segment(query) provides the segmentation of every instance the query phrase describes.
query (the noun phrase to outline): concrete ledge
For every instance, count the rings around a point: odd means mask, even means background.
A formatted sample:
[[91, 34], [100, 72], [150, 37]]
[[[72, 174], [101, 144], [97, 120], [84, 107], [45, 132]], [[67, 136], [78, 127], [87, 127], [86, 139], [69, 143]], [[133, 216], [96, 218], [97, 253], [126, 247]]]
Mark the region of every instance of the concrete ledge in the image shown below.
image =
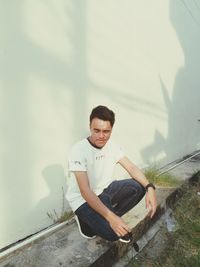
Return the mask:
[[[69, 225], [64, 225], [59, 229], [52, 233], [44, 236], [7, 256], [2, 258], [0, 261], [0, 267], [59, 267], [57, 266], [66, 267], [101, 267], [110, 267], [120, 259], [127, 252], [131, 245], [132, 244], [125, 244], [118, 241], [113, 243], [105, 241], [98, 237], [92, 240], [87, 240], [81, 237], [76, 225], [73, 220]], [[157, 188], [158, 204], [158, 208], [155, 216], [151, 220], [147, 215], [144, 200], [128, 213], [124, 217], [124, 219], [132, 230], [134, 236], [136, 240], [139, 240], [147, 231], [160, 217], [168, 207], [172, 207], [175, 202], [182, 196], [186, 188], [186, 183], [189, 182], [193, 183], [199, 179], [195, 176], [189, 179], [192, 175], [200, 167], [199, 158], [196, 160], [195, 171], [194, 168], [194, 159], [191, 164], [192, 168], [188, 172], [188, 162], [187, 165], [187, 175], [184, 180], [186, 179], [182, 186], [175, 188]], [[182, 173], [184, 167], [180, 166], [180, 173]], [[176, 170], [177, 175], [178, 170]]]
[[[26, 266], [35, 267], [40, 267], [70, 266], [74, 267], [101, 266], [111, 266], [126, 253], [131, 244], [126, 244], [119, 242], [115, 242], [113, 243], [105, 241], [100, 238], [96, 238], [93, 240], [87, 240], [81, 237], [78, 231], [77, 225], [73, 221], [71, 224], [63, 226], [62, 228], [42, 238], [33, 242], [19, 250], [16, 251], [7, 257], [3, 258], [0, 262], [0, 266], [5, 267], [22, 267]], [[124, 216], [124, 220], [128, 223], [136, 240], [138, 240], [161, 215], [164, 211], [167, 199], [170, 204], [174, 198], [175, 200], [180, 189], [165, 188], [159, 188], [157, 191], [159, 207], [152, 221], [147, 215], [144, 205], [144, 201], [139, 204], [139, 205]]]
[[[144, 214], [146, 215], [142, 217], [144, 218], [139, 218], [137, 222], [134, 219], [137, 210], [133, 209], [123, 217], [129, 224], [129, 228], [131, 223], [132, 225], [132, 232], [135, 239], [135, 240], [139, 240], [147, 231], [151, 226], [153, 224], [158, 220], [163, 213], [165, 209], [164, 207], [165, 205], [165, 199], [173, 193], [175, 189], [171, 188], [163, 189], [165, 188], [159, 188], [157, 193], [158, 197], [158, 208], [156, 214], [151, 220], [144, 209], [144, 205], [139, 207], [141, 209], [142, 213], [140, 214]], [[109, 247], [105, 253], [100, 256], [97, 260], [90, 265], [92, 267], [110, 267], [126, 254], [129, 248], [132, 244], [126, 244], [119, 242], [113, 242], [115, 243], [111, 243]]]
[[[132, 230], [133, 235], [137, 241], [138, 240], [141, 239], [146, 233], [160, 218], [165, 212], [169, 208], [173, 208], [173, 207], [177, 200], [181, 198], [181, 196], [185, 193], [187, 189], [189, 184], [197, 183], [199, 179], [197, 175], [195, 175], [185, 181], [182, 185], [176, 188], [159, 188], [157, 193], [158, 201], [158, 207], [155, 215], [151, 220], [147, 215], [135, 225]], [[112, 266], [121, 258], [125, 255], [130, 248], [131, 244], [123, 244], [119, 242], [115, 242], [109, 247], [107, 251], [92, 264], [89, 266], [94, 267], [108, 267]], [[130, 216], [134, 216], [134, 209], [127, 214]]]

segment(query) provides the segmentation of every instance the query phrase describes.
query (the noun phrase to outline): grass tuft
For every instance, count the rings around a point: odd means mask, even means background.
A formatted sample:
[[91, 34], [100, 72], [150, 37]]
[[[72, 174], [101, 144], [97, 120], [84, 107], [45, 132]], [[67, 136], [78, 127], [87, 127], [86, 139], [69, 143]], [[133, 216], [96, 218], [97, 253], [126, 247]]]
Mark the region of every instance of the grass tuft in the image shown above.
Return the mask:
[[55, 223], [60, 223], [65, 221], [68, 220], [73, 217], [74, 213], [71, 211], [66, 211], [65, 208], [65, 194], [63, 186], [62, 189], [62, 206], [61, 213], [60, 217], [54, 208], [53, 213], [51, 212], [47, 212], [47, 216]]
[[168, 172], [165, 173], [160, 175], [159, 171], [156, 167], [153, 167], [146, 169], [144, 172], [145, 175], [150, 182], [156, 184], [154, 185], [169, 187], [175, 187], [179, 185], [180, 185], [180, 181], [178, 181], [176, 177], [170, 173]]

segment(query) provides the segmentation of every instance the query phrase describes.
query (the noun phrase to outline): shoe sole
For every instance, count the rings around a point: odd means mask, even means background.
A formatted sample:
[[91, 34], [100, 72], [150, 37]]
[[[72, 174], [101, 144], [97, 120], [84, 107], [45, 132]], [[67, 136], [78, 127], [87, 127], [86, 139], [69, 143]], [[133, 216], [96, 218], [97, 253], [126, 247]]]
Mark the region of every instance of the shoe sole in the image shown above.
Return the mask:
[[128, 243], [132, 240], [128, 239], [130, 240], [126, 240], [119, 238], [119, 241], [124, 243]]
[[[136, 252], [139, 252], [139, 247], [136, 241], [134, 241], [133, 244], [133, 246]], [[120, 241], [124, 243], [128, 243], [132, 241], [130, 240], [125, 240], [120, 238], [119, 241]]]
[[75, 215], [75, 219], [78, 226], [79, 231], [81, 235], [82, 236], [87, 239], [93, 239], [97, 236], [95, 235], [91, 237], [87, 236], [82, 232], [78, 217]]

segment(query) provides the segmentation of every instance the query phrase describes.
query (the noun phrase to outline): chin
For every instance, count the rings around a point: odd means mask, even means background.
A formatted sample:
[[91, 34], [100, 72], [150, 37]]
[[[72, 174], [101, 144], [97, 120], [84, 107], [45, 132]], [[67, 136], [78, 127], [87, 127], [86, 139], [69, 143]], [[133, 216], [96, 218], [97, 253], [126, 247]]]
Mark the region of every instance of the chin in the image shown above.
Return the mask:
[[100, 145], [96, 145], [100, 148], [104, 147], [104, 145], [106, 144], [102, 144]]
[[101, 147], [102, 147], [107, 143], [105, 142], [99, 142], [101, 143], [97, 142], [96, 145], [96, 146]]

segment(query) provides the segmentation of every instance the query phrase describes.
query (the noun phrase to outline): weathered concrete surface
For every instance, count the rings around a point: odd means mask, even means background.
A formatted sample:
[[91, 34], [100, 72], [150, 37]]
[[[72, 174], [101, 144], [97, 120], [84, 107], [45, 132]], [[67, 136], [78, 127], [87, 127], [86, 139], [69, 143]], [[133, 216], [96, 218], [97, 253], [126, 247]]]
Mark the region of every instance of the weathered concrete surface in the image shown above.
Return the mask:
[[[97, 267], [99, 266], [104, 267], [108, 266], [110, 267], [122, 256], [126, 253], [131, 244], [126, 245], [119, 242], [110, 243], [105, 241], [100, 238], [96, 238], [92, 240], [87, 240], [81, 237], [78, 231], [76, 224], [74, 222], [64, 226], [60, 229], [22, 248], [7, 256], [0, 259], [0, 267], [59, 267], [57, 266], [66, 267], [82, 267], [93, 266]], [[170, 206], [181, 193], [181, 189], [169, 188], [157, 188], [158, 203], [159, 205], [156, 216], [151, 220], [147, 215], [144, 200], [136, 207], [123, 217], [132, 230], [136, 240], [140, 239], [162, 214], [166, 205]], [[194, 172], [200, 169], [200, 157], [196, 157], [185, 164], [179, 166], [173, 171], [179, 179], [184, 180], [190, 178]]]
[[[177, 177], [180, 181], [184, 181], [190, 178], [194, 173], [200, 169], [200, 154], [196, 156], [187, 161], [173, 169], [169, 172], [171, 173]], [[171, 167], [171, 164], [170, 164], [163, 169], [163, 170], [167, 169]], [[175, 162], [173, 163], [175, 164], [179, 164], [179, 161]], [[197, 152], [193, 154], [199, 153], [199, 151], [195, 151]]]
[[[63, 267], [74, 266], [72, 267], [101, 266], [111, 266], [110, 264], [115, 261], [116, 257], [120, 257], [126, 250], [128, 246], [118, 242], [112, 243], [104, 241], [100, 238], [96, 238], [92, 240], [87, 240], [81, 237], [75, 223], [74, 222], [69, 225], [64, 226], [62, 229], [58, 230], [54, 233], [30, 244], [19, 250], [7, 257], [0, 260], [0, 266], [5, 267], [23, 267], [27, 266], [34, 267], [55, 267], [59, 266]], [[147, 212], [145, 207], [144, 199], [140, 204], [124, 216], [124, 219], [128, 224], [131, 229], [136, 226], [146, 218]], [[172, 189], [158, 189], [158, 196], [159, 202], [170, 193]], [[114, 258], [112, 259], [112, 254]]]
[[0, 266], [26, 267], [44, 267], [46, 266], [51, 267], [60, 266], [64, 267], [73, 266], [88, 266], [102, 254], [106, 251], [108, 245], [99, 238], [95, 238], [94, 240], [87, 240], [81, 237], [78, 231], [76, 224], [72, 223], [71, 225], [66, 225], [61, 229], [50, 235], [39, 240], [14, 253], [1, 262], [0, 260]]

